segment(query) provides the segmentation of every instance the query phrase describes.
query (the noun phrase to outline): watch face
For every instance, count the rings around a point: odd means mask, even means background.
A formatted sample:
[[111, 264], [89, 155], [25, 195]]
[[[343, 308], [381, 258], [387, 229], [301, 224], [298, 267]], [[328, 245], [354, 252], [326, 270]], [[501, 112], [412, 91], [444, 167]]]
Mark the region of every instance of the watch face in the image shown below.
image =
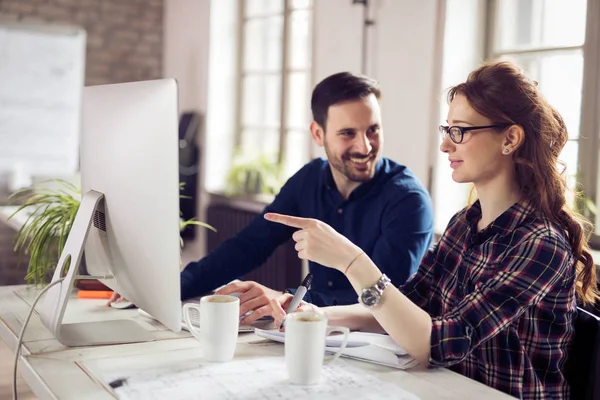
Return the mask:
[[364, 305], [368, 307], [372, 307], [378, 303], [380, 295], [375, 290], [371, 289], [366, 289], [362, 292], [361, 297], [361, 301]]

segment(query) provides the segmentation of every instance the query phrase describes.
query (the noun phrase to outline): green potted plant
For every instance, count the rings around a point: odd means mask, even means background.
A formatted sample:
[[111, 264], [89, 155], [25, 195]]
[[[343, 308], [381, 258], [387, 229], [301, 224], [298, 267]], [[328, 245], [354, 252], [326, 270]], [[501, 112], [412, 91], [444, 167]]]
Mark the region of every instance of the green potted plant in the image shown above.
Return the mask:
[[[209, 224], [205, 223], [206, 222], [198, 221], [193, 217], [186, 220], [180, 218], [180, 224], [179, 228], [181, 233], [186, 227], [193, 225], [200, 226], [208, 229], [214, 231], [212, 232], [217, 232], [215, 228]], [[179, 185], [180, 190], [183, 190], [185, 183], [181, 181]], [[183, 238], [180, 236], [180, 245], [183, 249], [184, 243]], [[180, 198], [190, 199], [189, 196], [180, 195]], [[182, 213], [180, 210], [180, 216]]]
[[[28, 268], [25, 278], [28, 284], [44, 285], [49, 281], [58, 261], [80, 205], [81, 191], [77, 186], [64, 180], [51, 180], [58, 187], [54, 188], [42, 186], [20, 190], [11, 195], [10, 200], [11, 204], [20, 204], [17, 210], [10, 215], [9, 219], [22, 212], [27, 212], [29, 216], [16, 234], [14, 250], [21, 256], [29, 256]], [[180, 230], [190, 225], [202, 226], [216, 232], [215, 227], [192, 218], [187, 220], [180, 219]], [[183, 248], [183, 240], [180, 236], [180, 243]], [[179, 184], [181, 189], [184, 184]]]
[[229, 196], [237, 196], [251, 194], [263, 194], [274, 195], [278, 193], [282, 185], [281, 176], [281, 165], [272, 162], [270, 158], [264, 154], [257, 157], [249, 157], [242, 155], [238, 150], [233, 159], [232, 165], [227, 176], [225, 194]]

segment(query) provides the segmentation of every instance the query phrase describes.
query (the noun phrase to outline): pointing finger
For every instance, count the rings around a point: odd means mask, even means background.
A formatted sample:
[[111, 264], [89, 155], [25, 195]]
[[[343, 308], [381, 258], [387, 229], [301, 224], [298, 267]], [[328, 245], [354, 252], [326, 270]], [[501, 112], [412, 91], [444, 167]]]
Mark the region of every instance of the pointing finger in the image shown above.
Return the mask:
[[281, 214], [273, 213], [265, 213], [264, 218], [270, 221], [293, 227], [302, 229], [308, 227], [312, 220], [307, 218], [295, 217]]

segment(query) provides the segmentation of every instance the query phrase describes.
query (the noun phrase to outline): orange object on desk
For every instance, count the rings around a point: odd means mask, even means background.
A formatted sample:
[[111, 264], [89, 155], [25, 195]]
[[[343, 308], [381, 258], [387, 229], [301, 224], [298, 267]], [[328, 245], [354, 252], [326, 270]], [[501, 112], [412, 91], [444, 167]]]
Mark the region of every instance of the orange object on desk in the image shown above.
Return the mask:
[[113, 292], [114, 291], [110, 291], [88, 290], [79, 290], [78, 293], [78, 298], [102, 299], [108, 299], [112, 296]]

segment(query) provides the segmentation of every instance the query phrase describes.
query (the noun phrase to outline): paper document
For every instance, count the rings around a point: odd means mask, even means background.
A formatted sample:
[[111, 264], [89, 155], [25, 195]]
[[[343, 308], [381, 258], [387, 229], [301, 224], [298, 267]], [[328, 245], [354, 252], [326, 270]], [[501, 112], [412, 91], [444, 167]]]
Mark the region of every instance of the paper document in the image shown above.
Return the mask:
[[418, 400], [418, 397], [394, 384], [385, 382], [374, 376], [348, 365], [341, 360], [323, 368], [321, 384], [309, 386], [294, 385], [289, 382], [284, 357], [266, 357], [262, 358], [242, 359], [224, 363], [200, 363], [197, 367], [185, 369], [174, 367], [133, 373], [113, 372], [104, 375], [106, 383], [112, 383], [114, 392], [121, 400], [142, 400], [167, 399], [171, 400], [208, 399], [230, 400], [243, 399], [255, 400], [262, 399], [292, 400], [311, 399], [343, 399], [354, 398], [380, 400], [392, 399], [399, 400]]
[[[360, 332], [351, 332], [348, 337], [346, 349], [342, 352], [342, 356], [369, 362], [401, 369], [407, 369], [418, 365], [418, 362], [413, 358], [399, 345], [390, 338], [389, 335]], [[255, 332], [258, 336], [283, 343], [285, 342], [285, 332], [281, 332], [277, 330], [265, 330], [256, 328]], [[336, 352], [343, 341], [343, 335], [331, 335], [326, 338], [326, 350], [330, 352]]]

